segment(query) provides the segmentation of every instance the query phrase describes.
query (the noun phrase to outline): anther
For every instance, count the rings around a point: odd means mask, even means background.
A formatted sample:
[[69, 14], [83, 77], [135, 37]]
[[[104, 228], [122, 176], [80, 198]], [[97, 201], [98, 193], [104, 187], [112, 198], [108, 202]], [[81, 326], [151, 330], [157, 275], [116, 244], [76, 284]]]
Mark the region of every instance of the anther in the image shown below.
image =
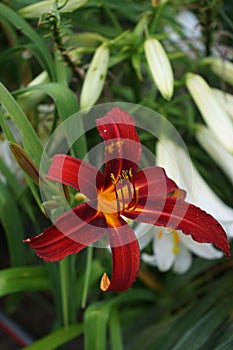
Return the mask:
[[113, 173], [110, 173], [110, 178], [113, 184], [116, 185], [116, 181], [115, 177]]

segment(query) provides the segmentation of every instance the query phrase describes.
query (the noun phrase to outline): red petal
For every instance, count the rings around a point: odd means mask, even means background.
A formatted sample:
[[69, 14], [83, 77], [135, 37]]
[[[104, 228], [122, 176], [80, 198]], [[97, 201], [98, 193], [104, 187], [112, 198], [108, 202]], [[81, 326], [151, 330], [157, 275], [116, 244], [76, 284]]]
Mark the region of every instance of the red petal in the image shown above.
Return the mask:
[[137, 189], [139, 197], [144, 196], [152, 196], [157, 197], [161, 195], [165, 195], [178, 189], [179, 189], [175, 182], [168, 178], [163, 168], [153, 166], [155, 167], [149, 167], [137, 172], [133, 178], [135, 187]]
[[133, 231], [129, 225], [121, 218], [119, 216], [119, 226], [107, 230], [108, 235], [110, 244], [112, 251], [113, 264], [112, 271], [112, 276], [111, 281], [105, 273], [103, 276], [101, 282], [101, 289], [104, 291], [116, 291], [121, 292], [126, 290], [131, 287], [136, 278], [139, 271], [140, 265], [140, 251], [139, 246]]
[[209, 214], [197, 207], [182, 200], [171, 197], [161, 198], [157, 200], [148, 200], [145, 198], [141, 197], [136, 208], [132, 211], [124, 211], [124, 215], [129, 218], [138, 221], [153, 224], [159, 226], [171, 227], [173, 229], [182, 230], [184, 234], [188, 235], [190, 234], [195, 241], [202, 243], [212, 243], [217, 247], [225, 252], [226, 256], [230, 258], [230, 248], [226, 234], [221, 225]]
[[99, 187], [104, 180], [103, 174], [95, 167], [88, 163], [70, 156], [62, 154], [58, 154], [54, 156], [54, 157], [46, 178], [52, 181], [61, 183], [70, 186], [79, 191], [89, 198], [96, 198], [96, 187]]
[[84, 203], [74, 208], [70, 211], [65, 213], [55, 220], [54, 225], [46, 229], [39, 235], [25, 240], [35, 251], [38, 256], [46, 261], [50, 261], [51, 262], [60, 260], [68, 255], [77, 253], [88, 245], [98, 240], [104, 234], [103, 227], [106, 227], [105, 220], [97, 214], [96, 210], [89, 206], [88, 203]]
[[129, 170], [131, 167], [133, 172], [137, 170], [141, 155], [141, 145], [140, 140], [136, 131], [134, 122], [130, 115], [126, 112], [118, 108], [114, 108], [102, 118], [96, 120], [98, 130], [105, 142], [105, 173], [106, 181], [110, 181], [110, 174], [113, 173], [116, 177], [123, 170]]

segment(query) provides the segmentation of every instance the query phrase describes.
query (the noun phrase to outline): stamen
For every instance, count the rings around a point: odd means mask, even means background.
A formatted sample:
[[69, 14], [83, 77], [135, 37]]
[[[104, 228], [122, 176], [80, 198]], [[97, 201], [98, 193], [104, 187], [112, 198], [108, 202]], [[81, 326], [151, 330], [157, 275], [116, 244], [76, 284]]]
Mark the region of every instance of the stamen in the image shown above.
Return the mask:
[[113, 173], [110, 173], [110, 178], [114, 185], [115, 183], [115, 186], [117, 182], [116, 181], [115, 177]]
[[120, 210], [120, 204], [117, 191], [116, 186], [117, 182], [113, 173], [111, 173], [110, 176], [112, 182], [114, 186], [114, 191], [116, 196], [117, 206], [117, 212], [121, 211]]
[[[117, 179], [112, 172], [110, 175], [111, 180], [114, 186], [114, 191], [116, 196], [117, 206], [117, 211], [119, 212], [125, 208], [133, 210], [136, 206], [138, 202], [138, 189], [135, 188], [135, 185], [133, 179], [133, 172], [131, 167], [128, 171], [123, 169], [120, 174], [117, 175]], [[133, 186], [133, 190], [132, 192], [132, 188]], [[126, 189], [127, 187], [127, 191], [126, 193]]]
[[175, 230], [172, 231], [173, 235], [173, 251], [175, 255], [179, 254], [180, 250], [180, 238], [178, 232]]

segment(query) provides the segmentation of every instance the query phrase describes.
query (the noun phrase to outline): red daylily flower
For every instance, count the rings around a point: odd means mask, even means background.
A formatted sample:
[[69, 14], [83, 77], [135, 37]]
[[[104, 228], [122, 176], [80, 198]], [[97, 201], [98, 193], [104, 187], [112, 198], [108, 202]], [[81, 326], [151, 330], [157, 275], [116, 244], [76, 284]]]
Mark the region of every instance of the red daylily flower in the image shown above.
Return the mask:
[[126, 222], [124, 217], [138, 221], [171, 228], [178, 230], [182, 230], [184, 234], [191, 235], [193, 239], [199, 242], [207, 242], [212, 243], [223, 251], [229, 257], [229, 245], [224, 230], [214, 218], [197, 207], [186, 202], [175, 195], [179, 189], [175, 183], [167, 177], [164, 170], [159, 167], [151, 167], [140, 170], [139, 165], [141, 154], [141, 144], [132, 119], [129, 114], [118, 108], [113, 108], [109, 113], [96, 121], [98, 130], [105, 143], [105, 167], [103, 173], [95, 167], [83, 161], [64, 154], [55, 155], [46, 178], [52, 181], [64, 184], [72, 187], [86, 196], [89, 200], [76, 207], [60, 216], [51, 227], [45, 229], [40, 235], [25, 240], [36, 252], [38, 256], [49, 262], [60, 260], [70, 254], [75, 254], [90, 244], [97, 241], [106, 233], [111, 247], [113, 264], [111, 280], [106, 273], [102, 277], [100, 286], [103, 291], [123, 291], [131, 287], [139, 271], [140, 259], [140, 252], [138, 242], [131, 227]]

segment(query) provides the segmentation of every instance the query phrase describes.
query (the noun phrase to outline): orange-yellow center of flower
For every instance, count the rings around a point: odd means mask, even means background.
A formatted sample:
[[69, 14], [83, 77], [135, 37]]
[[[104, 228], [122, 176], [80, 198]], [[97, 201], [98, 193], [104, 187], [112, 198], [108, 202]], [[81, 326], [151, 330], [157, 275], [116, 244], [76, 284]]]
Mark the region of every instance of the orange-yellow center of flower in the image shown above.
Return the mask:
[[136, 196], [136, 190], [133, 181], [132, 169], [128, 171], [123, 169], [121, 173], [116, 177], [111, 173], [110, 176], [112, 183], [108, 188], [98, 192], [98, 211], [103, 213], [105, 215], [114, 214], [122, 212], [124, 209], [129, 208], [131, 203], [135, 200]]

